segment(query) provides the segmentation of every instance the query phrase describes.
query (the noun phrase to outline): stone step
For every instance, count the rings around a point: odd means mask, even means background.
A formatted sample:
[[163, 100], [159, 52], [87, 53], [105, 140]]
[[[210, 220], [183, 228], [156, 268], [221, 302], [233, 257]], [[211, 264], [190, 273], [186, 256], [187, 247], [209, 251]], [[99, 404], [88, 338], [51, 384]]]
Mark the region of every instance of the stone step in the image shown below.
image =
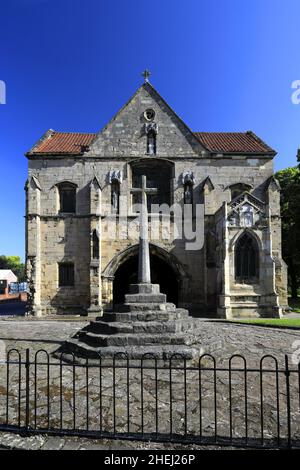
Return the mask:
[[159, 284], [150, 284], [147, 283], [143, 284], [130, 284], [129, 289], [129, 294], [160, 294], [160, 288]]
[[166, 302], [156, 302], [150, 303], [144, 302], [138, 303], [140, 302], [125, 302], [123, 305], [118, 308], [119, 312], [124, 312], [145, 311], [151, 311], [155, 310], [160, 311], [174, 311], [177, 309], [176, 308], [175, 304], [170, 303]]
[[138, 293], [134, 294], [126, 294], [125, 297], [125, 303], [148, 303], [146, 304], [155, 303], [166, 303], [166, 295], [161, 293], [154, 294], [150, 293]]
[[[141, 321], [145, 322], [150, 321], [158, 321], [162, 322], [188, 318], [189, 316], [188, 310], [178, 308], [173, 310], [167, 311], [148, 310], [144, 311], [124, 312], [107, 312], [101, 317], [97, 317], [95, 321], [116, 322], [126, 322]], [[94, 321], [90, 322], [94, 324]]]
[[164, 333], [156, 334], [135, 334], [121, 333], [113, 335], [98, 334], [91, 332], [83, 332], [79, 337], [80, 342], [97, 347], [120, 346], [120, 347], [137, 345], [144, 346], [154, 344], [160, 345], [171, 344], [177, 344], [181, 345], [186, 344], [188, 339], [186, 335], [180, 334], [162, 334]]
[[183, 320], [182, 319], [160, 322], [162, 321], [153, 321], [117, 322], [97, 321], [91, 322], [86, 329], [86, 331], [108, 335], [122, 333], [133, 333], [137, 334], [142, 333], [178, 333], [191, 330], [194, 326], [195, 322], [193, 318], [187, 318]]
[[[123, 354], [127, 355], [129, 359], [136, 359], [141, 360], [145, 354], [154, 356], [158, 359], [167, 360], [177, 354], [182, 356], [186, 359], [199, 358], [199, 350], [185, 345], [148, 345], [145, 347], [141, 346], [119, 347], [116, 346], [112, 347], [101, 348], [88, 345], [82, 343], [77, 339], [71, 339], [66, 343], [64, 345], [64, 353], [63, 360], [68, 360], [68, 353], [70, 354], [69, 359], [71, 363], [73, 360], [72, 354], [74, 354], [76, 358], [82, 358], [84, 362], [87, 358], [95, 360], [95, 364], [99, 365], [99, 358], [110, 359], [114, 358], [117, 354], [120, 359], [122, 353]], [[57, 351], [54, 355], [58, 358], [61, 358], [61, 352]]]

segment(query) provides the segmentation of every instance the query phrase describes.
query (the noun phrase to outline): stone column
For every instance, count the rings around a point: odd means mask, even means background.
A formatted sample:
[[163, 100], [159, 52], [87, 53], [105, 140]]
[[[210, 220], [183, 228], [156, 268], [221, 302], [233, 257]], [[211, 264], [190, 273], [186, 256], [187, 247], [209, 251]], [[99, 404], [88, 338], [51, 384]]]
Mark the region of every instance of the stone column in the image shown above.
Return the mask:
[[276, 259], [275, 264], [275, 273], [274, 288], [278, 297], [278, 301], [281, 306], [280, 315], [284, 309], [281, 307], [287, 307], [288, 303], [287, 280], [287, 268], [282, 256], [282, 234], [280, 210], [280, 185], [273, 175], [268, 181], [266, 189], [267, 194], [270, 235], [272, 245], [271, 249], [272, 257]]
[[265, 294], [261, 296], [261, 303], [265, 305], [269, 305], [268, 312], [268, 316], [279, 317], [279, 319], [282, 315], [282, 308], [280, 307], [279, 296], [276, 287], [276, 268], [275, 261], [273, 253], [273, 243], [272, 220], [272, 215], [271, 210], [269, 204], [266, 209], [267, 215], [267, 221], [268, 227], [264, 230], [263, 235], [263, 249], [261, 259], [261, 263], [263, 263], [263, 269], [260, 270], [260, 273], [264, 275], [264, 279]]
[[232, 314], [231, 313], [230, 283], [230, 268], [229, 245], [228, 223], [227, 216], [227, 203], [223, 202], [222, 210], [223, 228], [223, 244], [221, 265], [222, 281], [222, 292], [219, 296], [219, 306], [218, 310], [219, 316], [226, 318], [231, 318]]
[[36, 177], [30, 177], [25, 186], [26, 196], [26, 268], [27, 276], [29, 287], [29, 294], [28, 313], [38, 316], [42, 316], [41, 303], [41, 232], [40, 207], [41, 187]]
[[[102, 314], [102, 304], [101, 281], [101, 188], [96, 176], [90, 184], [90, 241], [89, 239], [90, 247], [90, 305], [87, 311], [88, 316], [96, 317]], [[94, 243], [98, 243], [98, 247], [94, 247]]]

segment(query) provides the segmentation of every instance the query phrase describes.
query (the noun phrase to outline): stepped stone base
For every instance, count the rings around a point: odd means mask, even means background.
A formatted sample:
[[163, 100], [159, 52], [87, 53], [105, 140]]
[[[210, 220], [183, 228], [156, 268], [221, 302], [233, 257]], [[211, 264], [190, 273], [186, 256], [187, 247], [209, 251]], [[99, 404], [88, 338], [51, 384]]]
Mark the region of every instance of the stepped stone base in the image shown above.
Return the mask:
[[178, 308], [173, 304], [166, 302], [166, 296], [159, 291], [159, 285], [147, 284], [136, 284], [130, 286], [130, 293], [125, 296], [125, 303], [117, 312], [105, 313], [102, 317], [98, 317], [69, 340], [54, 354], [57, 358], [62, 352], [67, 355], [73, 353], [76, 358], [86, 358], [97, 359], [101, 354], [101, 358], [112, 358], [115, 354], [125, 352], [131, 359], [141, 359], [144, 354], [153, 354], [159, 359], [168, 359], [175, 354], [180, 354], [189, 359], [199, 356], [199, 351], [191, 346], [195, 340], [193, 332], [198, 325], [197, 319], [190, 317], [187, 310]]

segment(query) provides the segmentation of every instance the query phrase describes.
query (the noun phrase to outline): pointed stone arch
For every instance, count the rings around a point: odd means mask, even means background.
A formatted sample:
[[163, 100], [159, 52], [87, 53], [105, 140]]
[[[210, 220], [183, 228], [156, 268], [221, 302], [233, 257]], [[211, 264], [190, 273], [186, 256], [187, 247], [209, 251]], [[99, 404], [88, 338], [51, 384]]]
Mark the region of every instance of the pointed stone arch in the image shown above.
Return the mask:
[[[150, 243], [150, 253], [152, 268], [154, 263], [158, 270], [161, 269], [165, 269], [165, 279], [160, 271], [151, 281], [155, 283], [160, 278], [164, 284], [165, 281], [174, 282], [174, 296], [171, 292], [171, 298], [170, 300], [177, 304], [181, 304], [184, 289], [186, 289], [186, 284], [188, 281], [188, 276], [183, 266], [178, 260], [176, 256], [156, 244]], [[130, 280], [136, 282], [133, 272], [128, 272], [137, 264], [139, 244], [131, 246], [114, 256], [105, 268], [102, 274], [103, 277], [108, 279], [115, 280], [122, 267], [128, 266], [128, 270], [125, 270], [126, 274], [127, 284], [130, 284]], [[116, 286], [114, 286], [114, 295], [116, 298]], [[169, 298], [170, 296], [171, 289], [169, 289]], [[119, 301], [122, 296], [118, 296]], [[124, 291], [121, 294], [128, 293]], [[162, 285], [162, 292], [164, 288]]]
[[233, 252], [235, 250], [236, 244], [239, 239], [242, 235], [246, 233], [253, 237], [258, 245], [259, 251], [261, 251], [263, 247], [262, 246], [262, 242], [258, 235], [250, 228], [243, 228], [237, 232], [231, 239], [228, 246], [229, 252]]

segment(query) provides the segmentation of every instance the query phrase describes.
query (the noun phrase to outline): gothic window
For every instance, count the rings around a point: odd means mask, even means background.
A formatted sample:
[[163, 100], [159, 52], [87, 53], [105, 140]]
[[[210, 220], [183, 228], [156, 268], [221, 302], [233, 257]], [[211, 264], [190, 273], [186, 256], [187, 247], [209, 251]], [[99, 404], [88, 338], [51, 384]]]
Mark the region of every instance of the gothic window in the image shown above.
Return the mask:
[[119, 209], [120, 191], [120, 184], [118, 180], [114, 179], [111, 183], [111, 201], [112, 211], [113, 213], [117, 214], [119, 213]]
[[96, 230], [94, 230], [92, 236], [92, 258], [95, 259], [99, 259], [99, 238]]
[[72, 184], [73, 183], [65, 182], [67, 183], [62, 183], [58, 185], [59, 197], [59, 212], [62, 213], [75, 213], [76, 211], [76, 185]]
[[252, 282], [259, 277], [259, 251], [257, 243], [253, 237], [246, 233], [239, 238], [236, 246], [235, 253], [235, 277], [236, 281], [241, 282]]
[[[147, 203], [148, 211], [150, 214], [152, 205], [158, 205], [167, 204], [168, 206], [172, 206], [171, 197], [171, 188], [173, 172], [173, 165], [166, 161], [154, 159], [146, 159], [134, 162], [131, 166], [132, 174], [132, 188], [137, 188], [141, 187], [141, 183], [142, 175], [145, 175], [147, 179], [147, 187], [152, 188], [157, 188], [157, 194], [149, 195], [147, 197]], [[139, 194], [132, 194], [132, 204], [139, 204], [141, 201]]]
[[151, 155], [155, 155], [156, 153], [156, 135], [155, 131], [152, 130], [148, 132], [147, 137], [147, 154]]
[[59, 263], [59, 287], [75, 286], [74, 285], [74, 263]]

